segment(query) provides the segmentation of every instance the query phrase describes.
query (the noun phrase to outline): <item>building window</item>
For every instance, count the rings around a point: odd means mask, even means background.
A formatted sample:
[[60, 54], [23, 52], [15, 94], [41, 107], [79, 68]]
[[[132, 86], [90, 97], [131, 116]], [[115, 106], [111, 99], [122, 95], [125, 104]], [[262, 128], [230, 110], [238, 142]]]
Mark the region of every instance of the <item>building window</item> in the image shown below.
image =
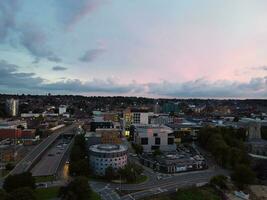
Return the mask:
[[156, 137], [158, 136], [158, 133], [153, 133], [153, 136]]
[[148, 138], [141, 138], [141, 145], [147, 145], [148, 143]]
[[155, 143], [156, 145], [160, 145], [161, 141], [160, 138], [155, 138]]

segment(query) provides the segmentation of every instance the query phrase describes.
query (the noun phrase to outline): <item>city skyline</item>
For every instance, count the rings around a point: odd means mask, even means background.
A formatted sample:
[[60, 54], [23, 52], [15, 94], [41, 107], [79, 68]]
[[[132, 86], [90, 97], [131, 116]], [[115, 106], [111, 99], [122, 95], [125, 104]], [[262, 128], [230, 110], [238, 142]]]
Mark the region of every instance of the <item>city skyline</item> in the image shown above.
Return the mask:
[[5, 0], [0, 2], [0, 93], [61, 94], [146, 96], [144, 97], [209, 98], [267, 98], [267, 59], [266, 55], [267, 43], [266, 1], [262, 0], [251, 1], [247, 0], [227, 1], [216, 2], [211, 0], [198, 1], [194, 0], [184, 1], [146, 0], [127, 1], [123, 0], [49, 0], [45, 1], [37, 0]]

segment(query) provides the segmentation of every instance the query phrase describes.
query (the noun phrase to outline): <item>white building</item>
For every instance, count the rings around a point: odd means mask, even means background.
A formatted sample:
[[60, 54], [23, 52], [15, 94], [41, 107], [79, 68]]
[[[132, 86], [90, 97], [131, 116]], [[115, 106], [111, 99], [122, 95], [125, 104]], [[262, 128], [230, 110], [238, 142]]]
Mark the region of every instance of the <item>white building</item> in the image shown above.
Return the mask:
[[67, 106], [65, 105], [60, 105], [59, 108], [59, 115], [61, 115], [67, 112]]
[[93, 170], [96, 175], [104, 176], [105, 172], [108, 167], [111, 167], [116, 170], [120, 168], [123, 168], [127, 163], [128, 156], [127, 155], [128, 150], [127, 146], [123, 145], [111, 144], [98, 144], [90, 146], [89, 150], [90, 162], [91, 169]]
[[13, 117], [18, 115], [19, 107], [19, 100], [13, 99], [14, 98], [10, 99], [7, 99], [6, 102], [6, 111], [8, 115]]
[[163, 125], [166, 124], [173, 123], [173, 117], [170, 117], [169, 114], [157, 114], [159, 115], [150, 116], [150, 124], [160, 124], [158, 125], [163, 124]]
[[144, 153], [145, 152], [151, 152], [157, 149], [161, 150], [162, 151], [175, 151], [176, 149], [176, 145], [174, 142], [175, 137], [174, 137], [172, 129], [166, 126], [162, 125], [158, 125], [154, 124], [155, 125], [149, 124], [151, 125], [135, 125], [134, 141], [135, 143], [143, 146]]

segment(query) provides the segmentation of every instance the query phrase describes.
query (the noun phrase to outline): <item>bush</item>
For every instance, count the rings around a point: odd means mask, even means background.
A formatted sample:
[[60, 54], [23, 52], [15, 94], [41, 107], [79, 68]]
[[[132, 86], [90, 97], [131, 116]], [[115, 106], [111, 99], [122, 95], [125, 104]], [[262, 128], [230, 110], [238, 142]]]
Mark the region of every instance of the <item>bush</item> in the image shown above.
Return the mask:
[[243, 189], [245, 185], [254, 183], [255, 177], [255, 173], [247, 166], [242, 164], [237, 166], [231, 176], [231, 177], [235, 182], [238, 188]]
[[226, 180], [227, 182], [227, 177], [223, 175], [217, 175], [219, 176], [215, 176], [210, 180], [210, 184], [213, 185], [220, 187], [222, 189], [227, 189]]
[[60, 188], [59, 193], [59, 197], [64, 200], [89, 200], [92, 193], [88, 183], [88, 179], [85, 177], [76, 177], [73, 181], [68, 184], [67, 186]]
[[19, 200], [36, 200], [36, 198], [32, 189], [27, 187], [23, 188], [19, 188], [11, 192], [10, 195], [13, 197], [10, 199]]
[[29, 187], [27, 188], [35, 189], [35, 180], [31, 173], [27, 172], [23, 173], [14, 175], [10, 175], [6, 178], [4, 182], [3, 187], [7, 192], [11, 192], [16, 189], [24, 187]]
[[6, 169], [6, 170], [10, 171], [15, 167], [14, 164], [10, 163], [7, 163], [5, 167]]

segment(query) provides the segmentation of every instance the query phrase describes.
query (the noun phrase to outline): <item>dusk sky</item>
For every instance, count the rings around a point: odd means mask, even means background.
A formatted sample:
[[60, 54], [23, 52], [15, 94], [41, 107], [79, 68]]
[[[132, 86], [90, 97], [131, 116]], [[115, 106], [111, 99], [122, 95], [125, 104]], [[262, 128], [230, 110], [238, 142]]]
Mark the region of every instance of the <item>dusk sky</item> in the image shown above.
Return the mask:
[[261, 0], [91, 0], [0, 0], [0, 93], [61, 94], [104, 95], [118, 95], [156, 97], [169, 97], [186, 98], [190, 97], [213, 98], [267, 98], [267, 0]]

